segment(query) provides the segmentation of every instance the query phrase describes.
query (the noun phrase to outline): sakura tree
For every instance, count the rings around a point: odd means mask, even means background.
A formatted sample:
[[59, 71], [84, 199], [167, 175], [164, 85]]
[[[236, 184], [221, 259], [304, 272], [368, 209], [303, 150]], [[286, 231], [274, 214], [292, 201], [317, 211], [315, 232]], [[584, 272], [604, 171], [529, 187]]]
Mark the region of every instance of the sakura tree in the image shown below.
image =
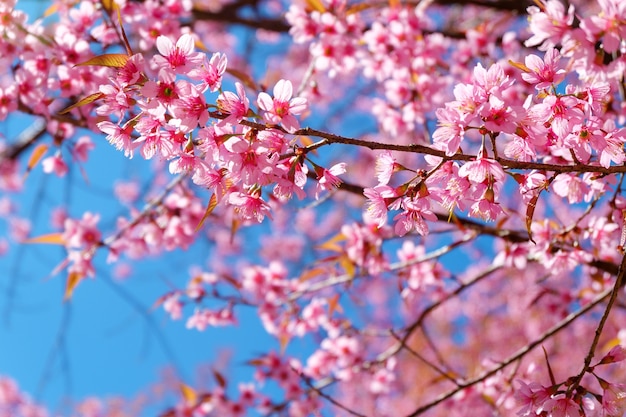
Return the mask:
[[[105, 0], [55, 1], [42, 16], [27, 16], [13, 0], [0, 2], [0, 121], [27, 115], [35, 128], [5, 133], [0, 142], [2, 213], [10, 232], [0, 243], [6, 257], [19, 247], [47, 244], [64, 249], [52, 274], [65, 281], [65, 303], [70, 303], [105, 270], [121, 268], [131, 281], [135, 262], [164, 262], [176, 252], [208, 244], [203, 259], [192, 255], [155, 302], [160, 311], [191, 331], [239, 325], [242, 312], [252, 310], [275, 343], [254, 357], [239, 358], [255, 371], [252, 379], [238, 381], [218, 372], [210, 387], [177, 378], [172, 385], [179, 399], [164, 406], [162, 416], [419, 416], [623, 416], [626, 411], [626, 311], [625, 284], [626, 198], [623, 194], [626, 129], [626, 2], [619, 0], [580, 1], [436, 0], [427, 1], [269, 0], [156, 1]], [[133, 165], [149, 159], [150, 180], [142, 191], [132, 178], [118, 178], [114, 196], [123, 212], [92, 206], [76, 214], [71, 207], [40, 207], [50, 212], [45, 234], [21, 214], [14, 200], [30, 186], [36, 171], [61, 178], [98, 160], [95, 141], [106, 141]], [[9, 377], [0, 380], [0, 414], [53, 416], [32, 402]], [[74, 411], [78, 416], [114, 416], [117, 411], [92, 400]]]

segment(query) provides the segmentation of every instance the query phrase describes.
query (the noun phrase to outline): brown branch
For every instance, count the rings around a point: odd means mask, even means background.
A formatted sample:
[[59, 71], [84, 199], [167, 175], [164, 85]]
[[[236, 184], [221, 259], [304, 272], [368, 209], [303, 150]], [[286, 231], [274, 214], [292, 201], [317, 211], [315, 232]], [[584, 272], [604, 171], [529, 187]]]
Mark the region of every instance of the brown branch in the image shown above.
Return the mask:
[[256, 9], [259, 5], [259, 0], [243, 0], [223, 6], [219, 11], [212, 12], [194, 7], [192, 14], [195, 20], [212, 21], [225, 24], [232, 24], [241, 25], [255, 29], [262, 29], [274, 32], [283, 33], [287, 33], [290, 27], [284, 19], [280, 18], [275, 18], [256, 16], [253, 18], [242, 17], [240, 13], [244, 9], [249, 7]]
[[457, 0], [434, 0], [434, 4], [445, 6], [465, 6], [469, 5], [478, 6], [501, 11], [510, 11], [519, 14], [527, 14], [527, 8], [535, 4], [533, 1], [525, 0], [466, 0], [461, 1]]

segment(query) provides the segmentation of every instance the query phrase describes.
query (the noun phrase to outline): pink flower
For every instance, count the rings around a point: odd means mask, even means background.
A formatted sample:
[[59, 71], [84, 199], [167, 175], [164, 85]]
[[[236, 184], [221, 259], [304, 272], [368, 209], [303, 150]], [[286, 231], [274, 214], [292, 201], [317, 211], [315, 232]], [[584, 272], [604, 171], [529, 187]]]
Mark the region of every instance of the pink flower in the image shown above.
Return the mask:
[[516, 380], [520, 385], [519, 389], [515, 393], [515, 398], [522, 407], [522, 409], [518, 411], [517, 415], [522, 417], [533, 416], [540, 412], [544, 403], [551, 397], [547, 389], [535, 382], [528, 384], [520, 380]]
[[63, 177], [68, 171], [68, 166], [63, 160], [60, 154], [55, 155], [47, 157], [42, 161], [42, 168], [45, 173], [49, 174], [54, 172], [58, 177]]
[[272, 99], [267, 93], [263, 92], [258, 94], [257, 103], [260, 109], [264, 111], [263, 117], [268, 123], [279, 124], [289, 133], [295, 132], [299, 127], [299, 123], [294, 116], [303, 113], [307, 107], [307, 99], [298, 97], [292, 99], [293, 91], [291, 81], [280, 79], [274, 88], [273, 91], [274, 98]]
[[189, 34], [183, 34], [175, 44], [166, 36], [159, 36], [156, 41], [156, 45], [159, 52], [162, 56], [154, 55], [153, 62], [160, 72], [166, 72], [172, 74], [186, 74], [194, 68], [200, 66], [202, 62], [202, 54], [194, 51], [194, 38]]
[[602, 397], [602, 404], [603, 416], [608, 417], [623, 417], [624, 413], [626, 413], [626, 385], [622, 384], [605, 384], [605, 385]]
[[580, 417], [580, 407], [573, 399], [565, 397], [565, 394], [559, 394], [555, 396], [546, 400], [543, 405], [542, 410], [548, 412], [549, 417]]
[[191, 131], [197, 127], [206, 125], [209, 118], [209, 114], [204, 96], [195, 85], [181, 80], [180, 87], [180, 98], [174, 101], [171, 106], [171, 113], [174, 115], [175, 119], [170, 120], [169, 124], [178, 128], [182, 132], [187, 132]]
[[67, 218], [64, 225], [63, 239], [67, 248], [74, 248], [91, 247], [99, 243], [101, 236], [101, 234], [97, 227], [100, 217], [99, 215], [88, 212], [83, 214], [82, 219], [78, 220]]
[[142, 78], [145, 65], [143, 55], [139, 54], [135, 54], [127, 60], [125, 64], [118, 71], [117, 75], [116, 80], [120, 85], [125, 86], [136, 84]]
[[0, 121], [4, 120], [8, 115], [16, 110], [18, 106], [17, 97], [17, 89], [13, 86], [9, 86], [5, 88], [0, 87]]
[[236, 124], [248, 115], [249, 107], [249, 100], [246, 95], [244, 87], [241, 83], [237, 82], [235, 85], [237, 91], [237, 95], [229, 91], [224, 91], [217, 99], [218, 108], [229, 115], [217, 125], [222, 126], [228, 124]]
[[561, 56], [558, 50], [551, 48], [546, 51], [543, 61], [537, 56], [533, 54], [530, 55], [525, 58], [525, 65], [531, 72], [523, 72], [521, 75], [524, 80], [530, 84], [534, 84], [536, 89], [540, 90], [549, 88], [551, 85], [560, 83], [564, 79], [565, 70], [558, 66], [559, 60]]
[[425, 220], [437, 221], [437, 217], [430, 209], [428, 200], [420, 199], [404, 198], [402, 201], [402, 205], [405, 211], [395, 216], [394, 219], [396, 223], [394, 228], [395, 232], [398, 236], [403, 236], [414, 229], [421, 235], [425, 237], [428, 233], [428, 227]]
[[581, 27], [590, 37], [598, 39], [602, 37], [602, 49], [606, 52], [610, 54], [619, 50], [622, 40], [626, 38], [626, 30], [623, 23], [626, 18], [626, 8], [624, 2], [620, 0], [598, 0], [601, 10], [598, 14], [590, 16], [582, 20]]
[[494, 200], [494, 194], [492, 188], [487, 188], [481, 199], [477, 201], [473, 204], [471, 208], [471, 212], [472, 216], [476, 216], [481, 218], [485, 220], [492, 221], [496, 219], [501, 215], [505, 213], [504, 212], [499, 203]]
[[201, 93], [207, 90], [214, 92], [221, 88], [222, 78], [227, 66], [227, 56], [219, 53], [214, 53], [209, 60], [206, 55], [204, 55], [201, 67], [192, 69], [188, 74], [190, 78], [200, 80], [202, 83], [199, 85]]
[[378, 180], [380, 185], [387, 185], [390, 180], [393, 173], [396, 165], [395, 160], [391, 152], [387, 150], [379, 154], [376, 160], [375, 171]]
[[620, 345], [617, 345], [610, 350], [602, 359], [598, 364], [605, 364], [619, 362], [623, 361], [626, 357], [626, 348]]
[[482, 157], [482, 151], [478, 156], [477, 160], [468, 162], [459, 168], [458, 175], [461, 177], [465, 177], [471, 182], [477, 184], [487, 183], [493, 185], [498, 188], [502, 185], [505, 179], [505, 174], [500, 164], [494, 160]]
[[235, 211], [241, 215], [245, 220], [255, 220], [259, 223], [261, 223], [266, 215], [271, 218], [270, 212], [270, 208], [265, 201], [263, 201], [259, 193], [250, 194], [242, 192], [234, 192], [228, 195], [228, 203], [235, 207]]
[[322, 172], [320, 177], [318, 177], [318, 184], [316, 190], [316, 199], [318, 199], [319, 193], [321, 190], [325, 190], [329, 191], [335, 188], [339, 187], [342, 181], [337, 176], [346, 173], [346, 163], [342, 162], [334, 165], [329, 169], [320, 169]]
[[88, 152], [94, 149], [95, 147], [89, 136], [81, 136], [76, 142], [73, 149], [73, 155], [78, 161], [85, 162], [88, 160]]
[[366, 206], [366, 216], [375, 222], [381, 229], [387, 222], [388, 205], [385, 199], [396, 197], [392, 187], [384, 185], [380, 185], [373, 188], [364, 188], [364, 194], [367, 199]]
[[574, 6], [570, 4], [566, 14], [564, 4], [559, 0], [546, 0], [542, 8], [532, 6], [528, 8], [530, 24], [530, 31], [534, 35], [524, 43], [527, 47], [539, 45], [546, 49], [562, 43], [571, 27], [570, 27], [574, 21]]
[[432, 137], [435, 144], [439, 144], [447, 156], [452, 156], [457, 152], [460, 146], [461, 142], [465, 135], [465, 123], [462, 119], [462, 117], [458, 111], [447, 104], [447, 107], [437, 109], [436, 113], [438, 121], [438, 127], [434, 132]]
[[107, 135], [106, 139], [118, 150], [124, 150], [124, 155], [132, 159], [134, 146], [131, 135], [132, 127], [123, 128], [108, 121], [104, 121], [97, 124], [98, 128]]

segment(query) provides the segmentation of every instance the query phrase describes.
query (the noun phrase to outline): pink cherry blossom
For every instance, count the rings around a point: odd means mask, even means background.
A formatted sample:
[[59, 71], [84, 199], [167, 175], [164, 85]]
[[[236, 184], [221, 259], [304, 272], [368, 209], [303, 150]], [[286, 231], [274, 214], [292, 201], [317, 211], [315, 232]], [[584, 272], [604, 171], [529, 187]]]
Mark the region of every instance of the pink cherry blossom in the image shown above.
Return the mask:
[[214, 92], [221, 88], [222, 79], [227, 67], [227, 59], [226, 55], [218, 53], [214, 53], [209, 60], [206, 55], [203, 56], [203, 60], [200, 68], [193, 68], [188, 74], [190, 78], [200, 80], [201, 82], [199, 90], [204, 93], [207, 90]]
[[547, 50], [549, 48], [561, 43], [568, 32], [574, 20], [574, 6], [570, 4], [566, 12], [565, 7], [559, 0], [547, 0], [541, 3], [542, 7], [533, 6], [529, 7], [530, 23], [530, 30], [533, 35], [525, 42], [526, 46], [532, 46], [539, 45]]
[[329, 191], [339, 187], [342, 181], [337, 177], [346, 172], [346, 162], [342, 162], [334, 165], [328, 169], [321, 169], [322, 173], [318, 180], [318, 184], [316, 188], [316, 199], [320, 198], [319, 197], [319, 193], [321, 190], [325, 190]]
[[614, 417], [623, 416], [626, 411], [626, 384], [606, 384], [606, 388], [604, 388], [602, 398], [602, 405], [603, 415], [607, 417]]
[[123, 150], [125, 156], [132, 158], [135, 145], [133, 142], [131, 135], [132, 129], [129, 127], [123, 128], [108, 121], [104, 121], [99, 123], [98, 122], [98, 127], [103, 133], [107, 134], [107, 140], [118, 150]]
[[262, 200], [259, 193], [255, 193], [251, 194], [242, 192], [233, 192], [228, 195], [228, 203], [235, 207], [235, 211], [241, 215], [243, 219], [250, 220], [254, 220], [261, 223], [266, 215], [270, 217], [270, 209], [266, 202]]
[[154, 66], [160, 71], [176, 74], [187, 74], [195, 67], [199, 66], [202, 62], [202, 54], [194, 51], [194, 38], [189, 34], [184, 34], [174, 43], [166, 36], [159, 36], [156, 40], [156, 45], [161, 56], [155, 55], [153, 59]]
[[292, 98], [293, 92], [291, 81], [282, 79], [278, 81], [273, 90], [273, 98], [264, 92], [258, 94], [257, 103], [260, 109], [264, 111], [263, 116], [268, 123], [279, 124], [286, 129], [287, 132], [292, 133], [296, 131], [299, 127], [299, 122], [294, 116], [301, 114], [307, 110], [307, 101], [305, 98], [297, 97]]
[[69, 169], [67, 165], [60, 154], [55, 155], [47, 157], [42, 161], [43, 172], [50, 174], [51, 173], [55, 173], [58, 177], [62, 177], [66, 175]]
[[527, 56], [525, 59], [525, 65], [531, 72], [523, 72], [521, 76], [527, 82], [534, 85], [537, 90], [545, 89], [558, 84], [565, 78], [565, 71], [563, 68], [559, 68], [560, 53], [554, 48], [549, 48], [546, 52], [543, 60], [537, 56], [532, 54]]
[[244, 87], [242, 84], [237, 82], [235, 85], [236, 87], [237, 95], [229, 91], [225, 91], [218, 97], [217, 102], [218, 106], [223, 112], [227, 114], [227, 117], [222, 120], [219, 125], [233, 124], [237, 123], [244, 118], [248, 116], [249, 106], [249, 100], [246, 95]]
[[540, 410], [546, 411], [550, 417], [580, 417], [580, 406], [570, 398], [566, 397], [565, 394], [559, 394], [554, 396], [553, 396], [546, 400]]

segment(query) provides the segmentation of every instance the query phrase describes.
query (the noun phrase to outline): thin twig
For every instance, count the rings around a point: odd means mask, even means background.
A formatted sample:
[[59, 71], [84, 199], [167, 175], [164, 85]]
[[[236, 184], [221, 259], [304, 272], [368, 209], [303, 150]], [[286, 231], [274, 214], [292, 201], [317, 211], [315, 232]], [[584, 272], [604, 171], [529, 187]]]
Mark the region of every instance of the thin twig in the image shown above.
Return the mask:
[[596, 306], [612, 293], [613, 289], [609, 289], [600, 294], [590, 303], [576, 312], [572, 313], [560, 322], [545, 332], [539, 337], [510, 356], [501, 362], [496, 366], [486, 371], [474, 378], [459, 384], [458, 387], [442, 394], [432, 401], [426, 404], [421, 406], [406, 417], [414, 417], [419, 415], [453, 396], [462, 390], [485, 380], [503, 369], [507, 366], [523, 357], [546, 340], [551, 337]]
[[589, 371], [591, 362], [595, 354], [596, 349], [605, 324], [609, 316], [611, 310], [616, 300], [621, 288], [626, 272], [626, 253], [622, 259], [616, 279], [612, 289], [608, 303], [595, 331], [595, 335], [588, 353], [585, 358], [583, 367], [567, 390], [567, 394], [571, 394], [579, 385], [584, 375]]
[[366, 416], [355, 411], [342, 404], [331, 396], [323, 392], [322, 388], [314, 386], [309, 380], [309, 379], [294, 369], [294, 372], [298, 373], [298, 374], [308, 387], [322, 397], [330, 402], [337, 407], [347, 412], [352, 415], [359, 417], [366, 417]]

